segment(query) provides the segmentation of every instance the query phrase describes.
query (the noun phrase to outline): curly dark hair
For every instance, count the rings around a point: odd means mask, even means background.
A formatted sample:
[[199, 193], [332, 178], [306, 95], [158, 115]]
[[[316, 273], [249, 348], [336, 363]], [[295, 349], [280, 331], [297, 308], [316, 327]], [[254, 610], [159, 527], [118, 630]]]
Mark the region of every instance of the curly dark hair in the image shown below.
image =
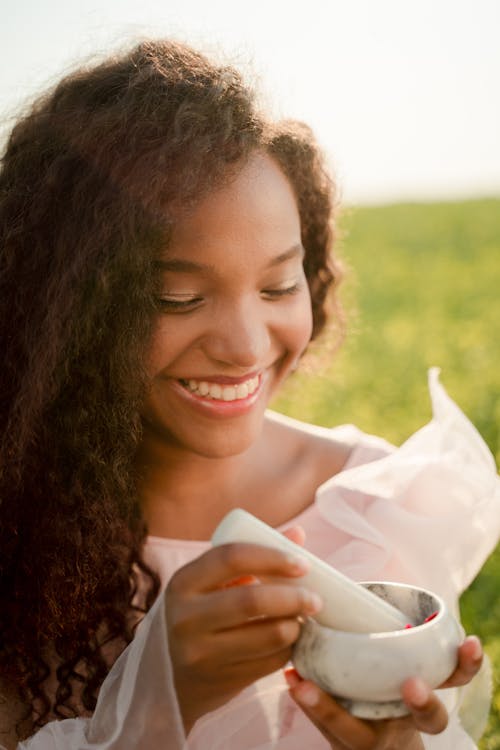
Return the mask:
[[[35, 103], [13, 129], [4, 154], [0, 178], [0, 350], [3, 356], [0, 392], [0, 676], [17, 690], [28, 712], [17, 734], [27, 736], [48, 720], [93, 711], [100, 684], [111, 667], [104, 648], [113, 642], [117, 654], [132, 639], [135, 625], [157, 596], [160, 582], [141, 557], [146, 530], [137, 498], [134, 457], [141, 440], [140, 408], [147, 383], [142, 363], [155, 315], [155, 258], [166, 245], [174, 218], [241, 167], [255, 150], [266, 151], [277, 161], [295, 189], [302, 226], [306, 274], [311, 290], [315, 337], [325, 325], [327, 293], [336, 280], [331, 256], [335, 192], [310, 129], [297, 122], [270, 123], [256, 108], [254, 95], [233, 68], [215, 64], [182, 43], [150, 40], [117, 57], [73, 73]], [[55, 668], [57, 690], [50, 697], [44, 683]], [[137, 602], [138, 585], [145, 595]]]

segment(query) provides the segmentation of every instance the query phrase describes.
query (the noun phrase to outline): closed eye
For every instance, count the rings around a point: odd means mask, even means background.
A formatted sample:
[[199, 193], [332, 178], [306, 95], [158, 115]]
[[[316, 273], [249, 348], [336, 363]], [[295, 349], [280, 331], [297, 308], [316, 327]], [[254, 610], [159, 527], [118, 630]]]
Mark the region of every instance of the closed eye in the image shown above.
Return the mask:
[[198, 296], [179, 295], [177, 296], [166, 296], [157, 298], [157, 303], [161, 311], [176, 313], [189, 312], [195, 309], [203, 302], [203, 298]]
[[293, 285], [286, 287], [282, 288], [270, 289], [262, 290], [261, 294], [268, 299], [272, 300], [281, 298], [289, 295], [293, 295], [298, 292], [299, 292], [302, 287], [301, 283], [294, 283]]

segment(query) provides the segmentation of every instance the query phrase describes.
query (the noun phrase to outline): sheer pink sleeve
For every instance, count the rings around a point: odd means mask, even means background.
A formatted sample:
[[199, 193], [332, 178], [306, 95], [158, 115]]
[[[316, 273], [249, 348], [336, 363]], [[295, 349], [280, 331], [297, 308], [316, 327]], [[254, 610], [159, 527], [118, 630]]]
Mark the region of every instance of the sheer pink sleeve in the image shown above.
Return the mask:
[[164, 597], [162, 593], [142, 622], [132, 642], [119, 658], [102, 685], [96, 709], [91, 719], [70, 719], [49, 723], [31, 738], [18, 746], [20, 750], [141, 750], [147, 748], [151, 750], [181, 750], [186, 744], [173, 683], [166, 628]]

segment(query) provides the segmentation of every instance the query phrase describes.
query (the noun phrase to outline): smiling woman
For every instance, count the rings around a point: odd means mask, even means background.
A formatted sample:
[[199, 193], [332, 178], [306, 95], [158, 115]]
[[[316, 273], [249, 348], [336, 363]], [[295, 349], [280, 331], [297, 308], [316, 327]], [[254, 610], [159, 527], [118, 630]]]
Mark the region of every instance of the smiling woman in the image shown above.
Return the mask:
[[312, 335], [312, 318], [309, 290], [303, 267], [300, 218], [292, 187], [272, 158], [257, 152], [228, 184], [204, 197], [190, 214], [176, 223], [165, 254], [159, 301], [160, 315], [155, 324], [148, 359], [149, 392], [143, 408], [144, 430], [141, 454], [149, 455], [152, 441], [160, 437], [165, 462], [175, 463], [186, 451], [213, 457], [239, 454], [252, 444], [260, 431], [266, 407], [279, 386], [306, 349]]
[[[326, 323], [329, 308], [341, 320], [333, 293], [341, 272], [333, 254], [336, 192], [310, 129], [300, 123], [267, 121], [236, 71], [216, 64], [177, 42], [144, 42], [127, 53], [73, 74], [37, 102], [10, 134], [0, 177], [0, 348], [3, 353], [0, 408], [0, 692], [0, 742], [34, 750], [131, 750], [162, 747], [213, 750], [281, 748], [423, 748], [422, 732], [441, 733], [449, 720], [443, 702], [420, 679], [411, 679], [401, 687], [409, 716], [382, 724], [355, 719], [314, 683], [283, 673], [305, 618], [323, 606], [316, 592], [295, 584], [308, 569], [302, 558], [260, 546], [237, 544], [210, 549], [209, 538], [226, 511], [240, 505], [300, 543], [336, 563], [348, 575], [354, 575], [364, 517], [355, 531], [347, 533], [335, 511], [325, 518], [316, 501], [319, 490], [333, 508], [326, 481], [346, 469], [382, 458], [395, 450], [382, 440], [345, 426], [330, 431], [288, 420], [266, 410], [270, 400]], [[387, 572], [409, 578], [440, 568], [441, 580], [450, 580], [449, 604], [454, 607], [460, 581], [475, 573], [480, 555], [471, 563], [459, 553], [461, 576], [447, 568], [438, 544], [429, 552], [426, 569], [409, 572], [404, 559], [412, 536], [396, 543]], [[457, 668], [445, 684], [452, 687], [470, 682], [481, 664], [481, 645], [473, 636], [458, 647]], [[457, 717], [458, 699], [450, 708], [449, 727], [439, 739], [458, 750], [472, 746]], [[474, 545], [486, 556], [494, 542], [471, 522], [473, 507], [464, 519]], [[375, 570], [380, 557], [375, 544], [369, 556], [370, 570]], [[499, 514], [494, 499], [482, 511], [489, 519]], [[416, 516], [426, 513], [425, 499], [411, 506]], [[383, 527], [372, 534], [384, 539]]]

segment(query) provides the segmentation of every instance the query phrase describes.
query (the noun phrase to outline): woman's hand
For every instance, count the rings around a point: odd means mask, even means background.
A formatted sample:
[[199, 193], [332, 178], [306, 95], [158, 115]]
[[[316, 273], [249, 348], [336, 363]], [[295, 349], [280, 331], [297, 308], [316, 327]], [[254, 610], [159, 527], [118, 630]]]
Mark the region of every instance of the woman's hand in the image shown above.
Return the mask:
[[[178, 571], [172, 578], [166, 592], [166, 614], [170, 651], [178, 700], [187, 733], [199, 717], [223, 704], [244, 688], [263, 676], [283, 667], [290, 659], [292, 646], [299, 634], [300, 626], [297, 617], [316, 613], [322, 607], [318, 596], [304, 588], [287, 583], [286, 579], [296, 579], [308, 571], [308, 563], [278, 550], [243, 543], [223, 545], [212, 549]], [[226, 586], [230, 582], [250, 574], [263, 581], [257, 585]], [[300, 540], [293, 531], [290, 536]], [[284, 580], [276, 583], [276, 576]]]
[[[410, 715], [399, 719], [376, 721], [363, 721], [351, 715], [336, 703], [334, 699], [311, 681], [301, 679], [294, 669], [286, 671], [285, 675], [290, 688], [291, 696], [330, 743], [333, 750], [392, 750], [396, 748], [407, 750], [420, 750], [424, 747], [419, 733], [438, 734], [446, 728], [448, 720], [447, 711], [435, 693], [419, 678], [412, 678], [406, 681], [402, 687], [402, 696], [410, 711]], [[445, 688], [465, 685], [473, 678], [480, 668], [483, 656], [481, 645], [476, 636], [469, 636], [459, 648], [457, 668], [441, 687]]]

